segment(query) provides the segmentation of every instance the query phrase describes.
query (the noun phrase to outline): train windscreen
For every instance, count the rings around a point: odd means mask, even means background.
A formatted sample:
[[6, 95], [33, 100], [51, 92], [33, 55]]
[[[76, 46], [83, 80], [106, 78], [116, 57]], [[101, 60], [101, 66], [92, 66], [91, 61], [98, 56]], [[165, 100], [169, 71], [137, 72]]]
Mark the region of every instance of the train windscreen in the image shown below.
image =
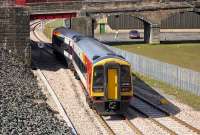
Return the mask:
[[120, 83], [122, 90], [122, 91], [126, 91], [131, 90], [131, 79], [130, 70], [129, 66], [122, 65], [121, 67], [120, 78]]
[[103, 90], [104, 82], [104, 70], [103, 66], [97, 66], [94, 68], [93, 81], [93, 87], [94, 91], [102, 91]]

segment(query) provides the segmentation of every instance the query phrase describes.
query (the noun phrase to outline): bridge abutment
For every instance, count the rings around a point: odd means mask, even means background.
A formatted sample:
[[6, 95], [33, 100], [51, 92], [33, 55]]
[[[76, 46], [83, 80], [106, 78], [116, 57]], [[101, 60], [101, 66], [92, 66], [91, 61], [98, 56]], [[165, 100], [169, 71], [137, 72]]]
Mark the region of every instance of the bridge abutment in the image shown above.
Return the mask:
[[145, 43], [154, 44], [160, 44], [160, 25], [156, 24], [150, 24], [146, 22], [144, 22], [144, 41]]
[[29, 43], [30, 39], [29, 41], [29, 12], [28, 8], [24, 7], [20, 7], [5, 5], [7, 6], [1, 7], [0, 8], [0, 14], [1, 12], [0, 21], [0, 48], [7, 50], [13, 54], [14, 54], [14, 57], [16, 57], [26, 65], [30, 65], [31, 57], [30, 58], [31, 51]]
[[85, 35], [88, 36], [92, 37], [94, 36], [94, 32], [92, 31], [94, 31], [92, 18], [83, 16], [79, 16], [81, 17], [72, 18], [71, 23], [71, 29], [76, 30], [74, 31], [80, 32], [80, 33]]

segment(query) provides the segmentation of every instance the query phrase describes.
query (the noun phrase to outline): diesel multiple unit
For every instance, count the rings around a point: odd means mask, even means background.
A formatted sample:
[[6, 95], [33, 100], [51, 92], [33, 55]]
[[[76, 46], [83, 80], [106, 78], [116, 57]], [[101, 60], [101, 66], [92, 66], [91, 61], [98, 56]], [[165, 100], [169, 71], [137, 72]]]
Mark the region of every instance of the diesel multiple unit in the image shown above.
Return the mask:
[[122, 56], [118, 55], [107, 48], [106, 45], [93, 38], [83, 36], [81, 34], [65, 28], [61, 27], [53, 30], [52, 41], [52, 46], [56, 55], [57, 56], [61, 55], [67, 62], [69, 67], [73, 67], [74, 72], [80, 79], [82, 83], [85, 88], [85, 93], [87, 101], [90, 107], [98, 111], [98, 113], [103, 115], [122, 114], [126, 111], [129, 103], [129, 101], [133, 94], [132, 81], [131, 76], [130, 65]]

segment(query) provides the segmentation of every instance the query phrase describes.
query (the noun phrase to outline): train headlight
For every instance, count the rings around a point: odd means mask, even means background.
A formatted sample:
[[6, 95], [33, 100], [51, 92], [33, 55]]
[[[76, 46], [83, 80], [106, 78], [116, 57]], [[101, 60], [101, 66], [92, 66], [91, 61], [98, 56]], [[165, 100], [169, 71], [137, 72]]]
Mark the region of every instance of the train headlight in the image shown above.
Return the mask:
[[121, 83], [121, 92], [128, 92], [132, 90], [131, 83], [129, 82], [123, 82], [125, 83]]
[[124, 87], [121, 87], [121, 92], [128, 92], [132, 90], [132, 87], [131, 86], [127, 87], [128, 86]]
[[93, 91], [96, 92], [103, 92], [105, 90], [102, 88], [96, 87], [98, 88], [93, 87]]

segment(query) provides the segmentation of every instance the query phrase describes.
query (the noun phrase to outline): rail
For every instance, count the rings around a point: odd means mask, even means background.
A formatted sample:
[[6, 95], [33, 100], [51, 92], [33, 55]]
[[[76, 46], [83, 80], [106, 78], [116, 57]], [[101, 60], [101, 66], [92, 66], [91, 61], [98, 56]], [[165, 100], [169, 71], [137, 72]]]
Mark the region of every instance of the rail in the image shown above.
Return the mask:
[[72, 130], [73, 135], [78, 135], [78, 134], [73, 124], [67, 114], [62, 105], [57, 97], [56, 93], [54, 91], [47, 80], [45, 76], [40, 70], [41, 69], [37, 69], [37, 72], [39, 76], [47, 88], [48, 91], [52, 97], [57, 106], [61, 116], [62, 116], [64, 120], [67, 124]]
[[[172, 119], [176, 121], [182, 125], [186, 127], [187, 127], [194, 132], [197, 132], [195, 133], [200, 134], [200, 130], [194, 127], [182, 120], [174, 116], [169, 112], [165, 109], [160, 107], [153, 103], [149, 101], [143, 97], [135, 93], [134, 92], [134, 96], [139, 99], [148, 104], [154, 108], [170, 117]], [[130, 107], [136, 109], [132, 106], [130, 106]], [[145, 113], [142, 114], [146, 115], [148, 117]]]
[[[56, 94], [51, 86], [45, 76], [42, 72], [36, 65], [35, 63], [34, 65], [36, 66], [37, 72], [37, 73], [39, 77], [45, 85], [52, 98], [56, 104], [58, 108], [60, 114], [63, 118], [64, 120], [71, 129], [71, 130], [73, 134], [74, 135], [78, 135], [78, 134], [74, 126], [66, 112], [63, 106], [59, 100]], [[29, 26], [33, 26], [33, 28], [31, 28], [31, 32], [32, 30], [34, 33], [35, 28], [40, 24], [40, 21], [38, 21], [33, 23]], [[42, 40], [38, 37], [36, 37], [37, 39], [41, 41]], [[48, 51], [45, 52], [49, 53]], [[34, 60], [32, 60], [33, 62], [34, 63]]]

